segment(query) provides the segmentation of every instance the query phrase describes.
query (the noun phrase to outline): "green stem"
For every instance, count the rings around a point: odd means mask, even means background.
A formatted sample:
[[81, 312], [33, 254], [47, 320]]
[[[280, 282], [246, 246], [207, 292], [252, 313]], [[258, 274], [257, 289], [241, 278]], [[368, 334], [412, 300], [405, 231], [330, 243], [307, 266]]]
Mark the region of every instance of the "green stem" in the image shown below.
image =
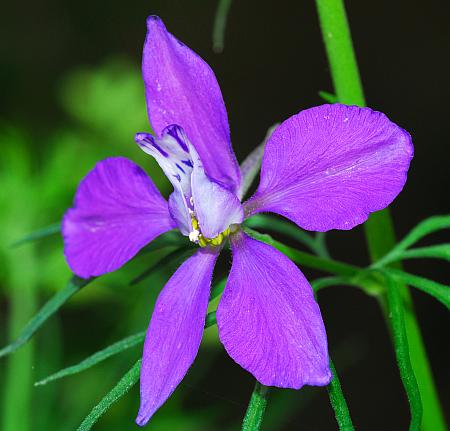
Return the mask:
[[258, 382], [256, 382], [245, 416], [242, 427], [242, 431], [256, 431], [260, 429], [263, 418], [267, 404], [269, 389], [267, 386], [262, 385]]
[[[344, 5], [343, 0], [316, 0], [321, 29], [329, 61], [334, 88], [339, 102], [361, 106], [365, 105], [365, 101], [357, 64]], [[403, 285], [398, 285], [400, 294], [405, 306], [405, 325], [410, 348], [411, 361], [422, 395], [424, 411], [422, 425], [424, 431], [442, 431], [446, 429], [444, 420], [419, 327], [413, 307], [412, 299], [408, 288]], [[395, 236], [391, 217], [388, 209], [372, 215], [365, 224], [365, 233], [371, 258], [374, 262], [379, 259], [395, 246]]]
[[358, 274], [361, 269], [360, 267], [330, 259], [320, 257], [304, 252], [298, 250], [281, 243], [273, 239], [270, 235], [262, 234], [247, 227], [244, 227], [244, 231], [252, 237], [260, 241], [273, 246], [287, 256], [296, 263], [333, 274], [344, 276], [354, 276]]
[[342, 391], [339, 379], [336, 370], [332, 361], [330, 359], [330, 367], [333, 374], [333, 378], [331, 382], [327, 387], [331, 404], [335, 413], [336, 420], [338, 424], [340, 431], [353, 431], [354, 429], [351, 419], [350, 415], [344, 395]]

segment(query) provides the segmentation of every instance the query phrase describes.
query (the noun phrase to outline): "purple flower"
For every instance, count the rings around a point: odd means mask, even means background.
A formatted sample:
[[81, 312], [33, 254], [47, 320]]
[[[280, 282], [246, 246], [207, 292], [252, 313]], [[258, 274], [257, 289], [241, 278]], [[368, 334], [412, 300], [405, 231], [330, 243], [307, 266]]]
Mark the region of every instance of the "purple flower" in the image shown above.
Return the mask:
[[239, 197], [240, 171], [231, 146], [227, 115], [221, 92], [213, 72], [202, 59], [168, 32], [160, 19], [152, 16], [147, 20], [148, 32], [143, 53], [143, 73], [149, 119], [157, 136], [139, 132], [134, 139], [144, 151], [154, 157], [175, 188], [167, 203], [141, 168], [125, 158], [109, 158], [99, 163], [80, 184], [73, 208], [66, 213], [63, 224], [66, 258], [73, 272], [85, 278], [116, 270], [158, 235], [175, 228], [201, 248], [181, 265], [160, 293], [150, 322], [144, 347], [141, 377], [141, 403], [137, 423], [143, 426], [176, 388], [195, 359], [201, 341], [215, 262], [226, 238], [230, 240], [233, 257], [232, 268], [217, 311], [217, 321], [220, 339], [230, 356], [264, 385], [300, 389], [304, 384], [321, 386], [330, 383], [331, 376], [324, 325], [310, 285], [298, 268], [279, 251], [246, 235], [239, 226], [245, 219], [258, 212], [273, 212], [288, 218], [302, 228], [310, 230], [350, 229], [366, 220], [369, 214], [387, 207], [403, 188], [413, 151], [410, 135], [392, 122], [383, 114], [370, 109], [337, 104], [320, 106], [300, 112], [285, 121], [273, 133], [265, 147], [259, 187], [251, 199], [241, 205]]

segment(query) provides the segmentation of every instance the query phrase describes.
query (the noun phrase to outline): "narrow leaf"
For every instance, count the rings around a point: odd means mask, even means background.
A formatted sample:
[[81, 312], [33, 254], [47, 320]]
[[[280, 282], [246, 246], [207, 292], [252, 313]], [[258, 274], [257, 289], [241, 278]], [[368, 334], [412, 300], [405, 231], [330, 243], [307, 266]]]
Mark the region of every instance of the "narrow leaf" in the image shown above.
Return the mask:
[[61, 370], [35, 383], [35, 386], [44, 385], [55, 380], [81, 372], [113, 356], [139, 344], [143, 343], [145, 336], [145, 330], [136, 334], [127, 337], [115, 343], [85, 359], [79, 363]]
[[407, 250], [400, 252], [396, 255], [391, 256], [391, 258], [386, 260], [383, 259], [385, 265], [386, 264], [395, 261], [408, 259], [423, 258], [431, 258], [442, 259], [450, 262], [450, 244], [439, 244], [427, 247], [415, 248]]
[[325, 91], [319, 91], [318, 93], [320, 97], [324, 100], [329, 103], [337, 103], [338, 101], [338, 99], [336, 95]]
[[173, 230], [165, 233], [161, 235], [155, 239], [149, 244], [140, 251], [140, 255], [146, 253], [159, 250], [166, 247], [175, 246], [182, 247], [180, 246], [186, 245], [186, 238], [180, 234], [178, 230]]
[[210, 296], [209, 300], [210, 302], [217, 298], [223, 291], [225, 287], [227, 279], [226, 277], [219, 281], [212, 287]]
[[133, 366], [119, 381], [114, 387], [92, 410], [79, 426], [78, 431], [85, 431], [90, 430], [103, 414], [117, 401], [130, 390], [139, 379], [142, 360], [140, 358]]
[[205, 329], [216, 324], [217, 323], [216, 318], [216, 313], [217, 312], [213, 311], [209, 313], [208, 313], [206, 317], [205, 324]]
[[399, 270], [388, 268], [384, 268], [382, 272], [402, 282], [418, 289], [433, 296], [449, 309], [450, 309], [450, 286], [449, 286], [418, 276]]
[[243, 422], [242, 427], [242, 431], [256, 431], [260, 429], [266, 408], [269, 391], [269, 387], [263, 385], [258, 382], [256, 382]]
[[320, 290], [326, 287], [334, 286], [339, 285], [354, 285], [350, 278], [346, 277], [336, 276], [334, 277], [325, 277], [316, 279], [311, 282], [312, 289], [316, 293]]
[[355, 266], [345, 263], [330, 259], [315, 256], [298, 250], [281, 243], [275, 240], [269, 235], [260, 233], [246, 227], [244, 229], [247, 234], [260, 241], [271, 245], [280, 251], [296, 263], [312, 268], [317, 269], [334, 274], [345, 276], [355, 276], [361, 269]]
[[374, 266], [378, 268], [386, 264], [395, 260], [399, 260], [398, 256], [405, 250], [425, 236], [441, 229], [450, 229], [450, 215], [446, 215], [444, 216], [433, 216], [421, 222], [406, 235], [403, 240], [393, 247], [392, 250], [379, 260]]
[[15, 351], [29, 340], [47, 319], [50, 317], [67, 301], [77, 292], [82, 288], [91, 282], [95, 278], [87, 279], [83, 279], [73, 276], [64, 289], [55, 294], [40, 310], [29, 322], [22, 331], [17, 339], [12, 343], [0, 350], [0, 358]]
[[217, 53], [222, 53], [224, 48], [225, 33], [228, 15], [231, 6], [232, 0], [219, 0], [214, 22], [213, 27], [213, 32], [212, 36], [213, 44], [213, 51]]
[[387, 295], [389, 314], [393, 333], [394, 345], [401, 378], [409, 401], [411, 414], [410, 431], [419, 431], [421, 426], [423, 410], [421, 398], [418, 385], [414, 373], [410, 360], [408, 342], [404, 318], [404, 306], [402, 302], [400, 291], [393, 277], [387, 276]]
[[346, 400], [342, 391], [339, 379], [336, 370], [332, 361], [330, 359], [330, 367], [332, 371], [333, 375], [333, 379], [327, 387], [328, 392], [330, 401], [332, 406], [335, 413], [336, 420], [341, 431], [350, 431], [354, 430], [354, 428], [346, 401]]
[[427, 219], [421, 222], [414, 228], [411, 231], [395, 248], [404, 250], [425, 236], [439, 230], [446, 229], [450, 229], [450, 215], [446, 215], [444, 216], [434, 216]]
[[295, 225], [285, 220], [275, 217], [262, 214], [257, 214], [246, 220], [246, 225], [252, 228], [258, 228], [271, 231], [275, 231], [295, 240], [307, 247], [316, 254], [319, 254], [317, 248], [317, 243], [315, 238], [305, 231], [302, 230]]
[[186, 258], [196, 250], [191, 248], [188, 249], [184, 248], [179, 248], [158, 260], [147, 269], [139, 275], [132, 280], [128, 285], [132, 286], [142, 281], [149, 276], [156, 270], [160, 270], [166, 266], [171, 265], [175, 266]]
[[238, 191], [238, 196], [241, 200], [245, 196], [259, 172], [261, 165], [265, 147], [266, 143], [278, 125], [278, 122], [268, 129], [268, 130], [264, 139], [262, 143], [251, 152], [242, 163], [240, 166], [241, 176], [241, 184]]
[[37, 230], [18, 240], [11, 244], [11, 247], [17, 247], [26, 243], [47, 237], [61, 232], [61, 223], [56, 223], [51, 225]]
[[[140, 358], [133, 366], [119, 381], [114, 387], [92, 410], [79, 427], [77, 431], [88, 431], [111, 406], [130, 390], [139, 379], [142, 361]], [[215, 324], [216, 324], [216, 312], [214, 311], [207, 314], [205, 321], [205, 329]], [[141, 343], [145, 336], [143, 332], [127, 338], [135, 337], [136, 345], [138, 342], [139, 337], [142, 337], [140, 341]]]

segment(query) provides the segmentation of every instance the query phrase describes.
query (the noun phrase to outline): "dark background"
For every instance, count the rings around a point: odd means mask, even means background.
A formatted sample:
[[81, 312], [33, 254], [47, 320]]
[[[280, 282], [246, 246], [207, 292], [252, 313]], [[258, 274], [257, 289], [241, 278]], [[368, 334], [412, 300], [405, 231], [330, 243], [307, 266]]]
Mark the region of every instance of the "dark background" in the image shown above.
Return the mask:
[[[318, 94], [318, 90], [333, 91], [313, 1], [235, 1], [230, 10], [223, 54], [213, 54], [211, 38], [216, 2], [206, 0], [103, 2], [47, 0], [43, 2], [10, 2], [3, 6], [0, 30], [1, 122], [27, 128], [32, 144], [45, 139], [51, 129], [71, 121], [58, 102], [57, 92], [61, 77], [80, 65], [97, 67], [110, 57], [120, 56], [139, 68], [145, 32], [145, 17], [151, 13], [161, 16], [169, 30], [203, 57], [216, 73], [228, 110], [234, 147], [239, 161], [262, 140], [269, 126], [306, 108], [323, 103]], [[413, 135], [415, 154], [406, 187], [391, 207], [397, 234], [400, 238], [422, 219], [432, 215], [449, 213], [449, 92], [450, 2], [434, 0], [425, 2], [380, 0], [373, 2], [347, 1], [348, 14], [368, 105], [383, 112]], [[409, 418], [407, 401], [402, 387], [384, 320], [376, 301], [351, 288], [336, 288], [322, 292], [319, 299], [335, 361], [356, 428], [367, 430], [407, 430]], [[221, 419], [212, 429], [237, 428], [252, 389], [252, 379], [226, 356], [221, 348], [211, 362], [204, 356], [209, 353], [202, 350], [196, 364], [179, 391], [188, 391], [180, 408], [182, 412], [209, 409], [222, 409]], [[413, 291], [413, 298], [444, 409], [449, 413], [450, 381], [448, 366], [450, 359], [448, 314], [442, 305], [424, 294]], [[301, 391], [276, 391], [267, 412], [267, 423], [275, 410], [286, 408], [290, 414], [278, 413], [279, 423], [267, 425], [271, 429], [328, 430], [337, 429], [325, 390], [306, 389]], [[65, 351], [63, 361], [66, 365], [104, 345], [104, 331], [112, 331], [112, 320], [119, 320], [127, 311], [118, 300], [113, 309], [97, 310], [87, 302], [74, 309], [62, 312], [62, 337], [74, 337], [75, 344]], [[362, 227], [349, 232], [330, 232], [328, 242], [332, 255], [338, 259], [364, 265], [368, 263]], [[406, 264], [407, 270], [448, 284], [448, 263], [418, 260]], [[120, 411], [129, 421], [116, 428], [111, 421], [106, 429], [136, 429], [132, 422], [137, 406], [137, 392], [132, 392], [126, 408]], [[29, 145], [29, 151], [38, 161], [46, 158], [47, 145]], [[438, 233], [422, 244], [448, 241], [449, 233]], [[8, 299], [3, 295], [2, 319], [9, 314]], [[93, 405], [98, 399], [86, 393], [87, 405]], [[111, 387], [116, 378], [110, 375], [105, 387]], [[84, 406], [77, 414], [80, 419], [88, 412]], [[76, 167], [86, 172], [91, 166]], [[117, 146], [109, 155], [118, 155]], [[122, 145], [133, 145], [131, 138]], [[318, 275], [305, 270], [309, 277]], [[90, 334], [92, 325], [98, 329]], [[78, 385], [74, 377], [70, 384]]]

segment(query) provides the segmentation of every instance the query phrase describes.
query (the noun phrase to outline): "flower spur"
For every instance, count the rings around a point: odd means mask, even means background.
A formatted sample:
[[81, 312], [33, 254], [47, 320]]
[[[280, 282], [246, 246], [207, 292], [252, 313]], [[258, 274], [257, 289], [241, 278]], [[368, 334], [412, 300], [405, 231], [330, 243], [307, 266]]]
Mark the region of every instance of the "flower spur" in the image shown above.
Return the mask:
[[387, 207], [403, 188], [413, 151], [410, 135], [381, 113], [369, 109], [337, 104], [320, 106], [300, 112], [286, 120], [273, 132], [265, 147], [258, 189], [243, 205], [238, 197], [241, 179], [239, 167], [231, 147], [227, 115], [220, 88], [210, 67], [195, 53], [169, 33], [159, 18], [152, 16], [147, 19], [148, 31], [143, 54], [143, 74], [149, 118], [156, 136], [139, 132], [134, 139], [144, 151], [154, 157], [173, 185], [174, 189], [167, 202], [141, 168], [125, 158], [110, 158], [98, 163], [79, 185], [73, 208], [68, 210], [62, 223], [66, 258], [73, 272], [84, 278], [116, 270], [160, 234], [175, 228], [201, 247], [179, 267], [159, 294], [148, 329], [144, 347], [141, 374], [141, 403], [136, 423], [143, 426], [171, 394], [183, 378], [196, 357], [202, 337], [214, 266], [225, 238], [230, 240], [233, 258], [231, 269], [216, 315], [220, 339], [229, 355], [264, 385], [298, 389], [305, 385], [327, 385], [331, 378], [325, 328], [310, 285], [295, 264], [277, 250], [248, 236], [239, 226], [244, 220], [259, 212], [272, 212], [285, 217], [307, 230], [350, 229], [366, 220], [369, 214]]

